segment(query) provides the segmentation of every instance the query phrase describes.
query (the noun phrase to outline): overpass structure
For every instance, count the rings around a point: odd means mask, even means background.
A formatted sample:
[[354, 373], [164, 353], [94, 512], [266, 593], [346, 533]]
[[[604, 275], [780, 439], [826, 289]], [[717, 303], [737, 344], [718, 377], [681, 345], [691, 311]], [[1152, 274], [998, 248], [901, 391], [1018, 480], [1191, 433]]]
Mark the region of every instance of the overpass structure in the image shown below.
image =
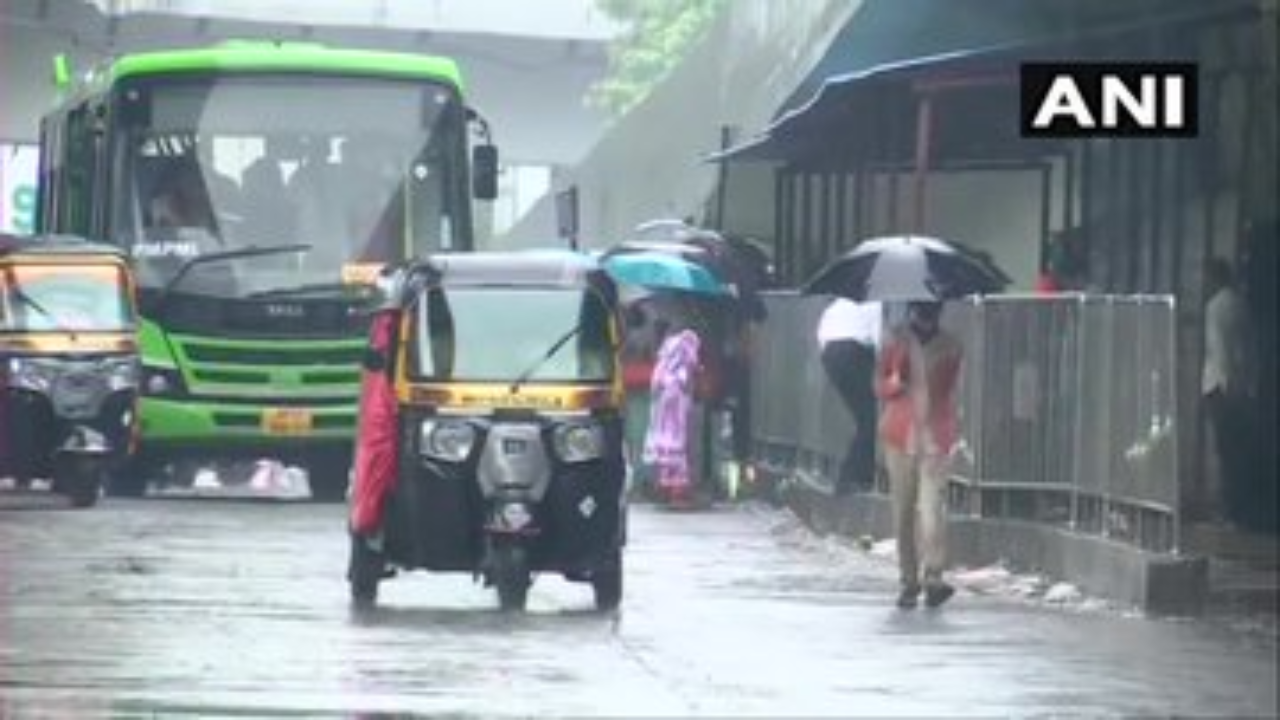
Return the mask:
[[554, 168], [577, 163], [603, 131], [605, 116], [582, 103], [587, 90], [607, 69], [606, 46], [619, 29], [596, 11], [592, 0], [541, 0], [536, 3], [512, 3], [508, 0], [373, 0], [361, 3], [333, 0], [6, 0], [0, 11], [0, 67], [4, 68], [4, 85], [0, 89], [0, 196], [4, 197], [0, 225], [21, 231], [27, 195], [22, 189], [33, 172], [39, 118], [55, 101], [51, 59], [63, 53], [81, 70], [114, 54], [150, 49], [207, 45], [234, 38], [316, 42], [365, 48], [450, 55], [462, 66], [471, 102], [491, 121], [505, 164], [503, 196], [494, 207], [495, 232], [513, 223], [548, 188]]

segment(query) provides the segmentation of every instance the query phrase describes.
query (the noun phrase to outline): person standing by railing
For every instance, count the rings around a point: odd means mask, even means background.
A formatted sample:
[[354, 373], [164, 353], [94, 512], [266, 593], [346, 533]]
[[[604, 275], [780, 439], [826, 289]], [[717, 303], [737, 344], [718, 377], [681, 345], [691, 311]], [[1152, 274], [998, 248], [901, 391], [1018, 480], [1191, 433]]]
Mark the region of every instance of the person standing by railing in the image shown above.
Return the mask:
[[869, 490], [874, 486], [875, 470], [875, 431], [876, 401], [872, 386], [875, 371], [876, 351], [880, 341], [882, 308], [879, 303], [858, 303], [845, 299], [837, 299], [830, 304], [820, 318], [817, 329], [822, 367], [854, 420], [855, 430], [836, 480], [837, 492], [844, 494], [855, 488]]
[[888, 338], [877, 369], [875, 392], [885, 403], [880, 425], [893, 502], [901, 585], [898, 606], [905, 609], [914, 608], [923, 589], [927, 607], [938, 607], [950, 598], [955, 590], [943, 580], [946, 550], [946, 512], [949, 460], [958, 438], [956, 393], [964, 351], [958, 339], [940, 327], [941, 303], [910, 303], [907, 324], [895, 327]]
[[1221, 482], [1221, 496], [1231, 519], [1238, 522], [1251, 513], [1250, 504], [1258, 500], [1249, 493], [1250, 474], [1256, 471], [1254, 436], [1256, 432], [1251, 401], [1256, 388], [1254, 333], [1245, 301], [1236, 289], [1232, 268], [1226, 260], [1216, 258], [1210, 262], [1207, 277], [1211, 294], [1205, 309], [1205, 346], [1202, 387], [1206, 410], [1212, 426]]

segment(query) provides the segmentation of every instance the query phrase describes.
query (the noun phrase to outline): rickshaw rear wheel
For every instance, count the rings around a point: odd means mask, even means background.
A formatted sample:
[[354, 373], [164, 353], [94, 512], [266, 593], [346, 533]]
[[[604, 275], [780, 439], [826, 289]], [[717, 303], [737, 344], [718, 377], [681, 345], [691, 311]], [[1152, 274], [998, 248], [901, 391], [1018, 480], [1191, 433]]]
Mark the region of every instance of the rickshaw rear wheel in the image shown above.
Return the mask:
[[377, 601], [379, 584], [385, 573], [385, 558], [383, 554], [373, 549], [360, 537], [352, 535], [350, 539], [350, 553], [348, 577], [352, 603], [358, 608], [372, 608]]
[[526, 608], [528, 592], [531, 585], [531, 576], [525, 549], [517, 545], [506, 545], [493, 548], [493, 584], [495, 585], [501, 610], [515, 612], [522, 611]]
[[55, 461], [53, 472], [53, 491], [68, 498], [74, 508], [83, 509], [96, 505], [101, 494], [105, 472], [97, 461], [84, 458], [71, 458]]
[[623, 596], [623, 562], [621, 550], [616, 550], [612, 555], [603, 565], [592, 572], [591, 579], [595, 606], [598, 611], [610, 611], [618, 608], [621, 604]]
[[342, 502], [346, 500], [354, 454], [348, 449], [330, 451], [316, 451], [308, 454], [305, 461], [311, 487], [312, 498], [318, 502], [331, 503]]

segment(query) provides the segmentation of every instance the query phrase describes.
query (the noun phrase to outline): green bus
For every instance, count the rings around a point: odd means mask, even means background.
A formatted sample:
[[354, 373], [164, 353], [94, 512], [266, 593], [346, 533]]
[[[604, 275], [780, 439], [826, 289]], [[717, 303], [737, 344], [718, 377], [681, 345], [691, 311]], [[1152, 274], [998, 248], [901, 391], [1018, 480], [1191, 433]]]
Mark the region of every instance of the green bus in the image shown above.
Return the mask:
[[112, 483], [116, 494], [141, 495], [151, 477], [176, 462], [282, 458], [308, 468], [315, 497], [338, 499], [346, 492], [356, 420], [359, 374], [370, 305], [379, 302], [381, 269], [414, 256], [475, 250], [472, 201], [494, 199], [498, 157], [485, 121], [466, 104], [459, 68], [447, 58], [291, 43], [230, 42], [218, 46], [121, 55], [72, 83], [64, 62], [57, 65], [63, 100], [42, 120], [37, 230], [75, 234], [124, 247], [138, 276], [144, 373], [140, 441], [132, 462]]

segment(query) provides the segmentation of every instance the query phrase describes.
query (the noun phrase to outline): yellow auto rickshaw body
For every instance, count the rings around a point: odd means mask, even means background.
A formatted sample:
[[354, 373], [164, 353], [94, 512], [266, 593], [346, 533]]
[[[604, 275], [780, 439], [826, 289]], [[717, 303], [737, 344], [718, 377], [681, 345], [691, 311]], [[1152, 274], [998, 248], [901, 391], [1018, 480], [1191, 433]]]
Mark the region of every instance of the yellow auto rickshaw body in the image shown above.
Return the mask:
[[67, 495], [76, 507], [95, 504], [113, 470], [123, 465], [136, 446], [138, 425], [136, 407], [140, 377], [136, 291], [127, 257], [117, 248], [94, 244], [77, 237], [48, 235], [25, 238], [0, 235], [0, 476], [9, 476], [25, 487], [37, 479], [51, 479], [55, 493]]
[[[433, 257], [402, 270], [386, 311], [397, 327], [388, 351], [379, 351], [361, 401], [365, 408], [358, 444], [356, 484], [352, 493], [353, 517], [372, 518], [353, 534], [349, 578], [353, 599], [364, 604], [376, 598], [378, 584], [393, 568], [470, 573], [496, 588], [502, 608], [522, 608], [534, 573], [551, 572], [592, 586], [598, 608], [614, 608], [622, 598], [622, 552], [626, 541], [627, 473], [623, 450], [623, 388], [620, 357], [622, 331], [617, 288], [595, 258], [568, 252], [451, 254]], [[374, 481], [376, 468], [394, 464], [393, 482]], [[394, 428], [372, 418], [394, 415]], [[384, 373], [391, 385], [382, 398]], [[371, 458], [396, 456], [383, 465]], [[394, 401], [395, 413], [380, 410]]]

